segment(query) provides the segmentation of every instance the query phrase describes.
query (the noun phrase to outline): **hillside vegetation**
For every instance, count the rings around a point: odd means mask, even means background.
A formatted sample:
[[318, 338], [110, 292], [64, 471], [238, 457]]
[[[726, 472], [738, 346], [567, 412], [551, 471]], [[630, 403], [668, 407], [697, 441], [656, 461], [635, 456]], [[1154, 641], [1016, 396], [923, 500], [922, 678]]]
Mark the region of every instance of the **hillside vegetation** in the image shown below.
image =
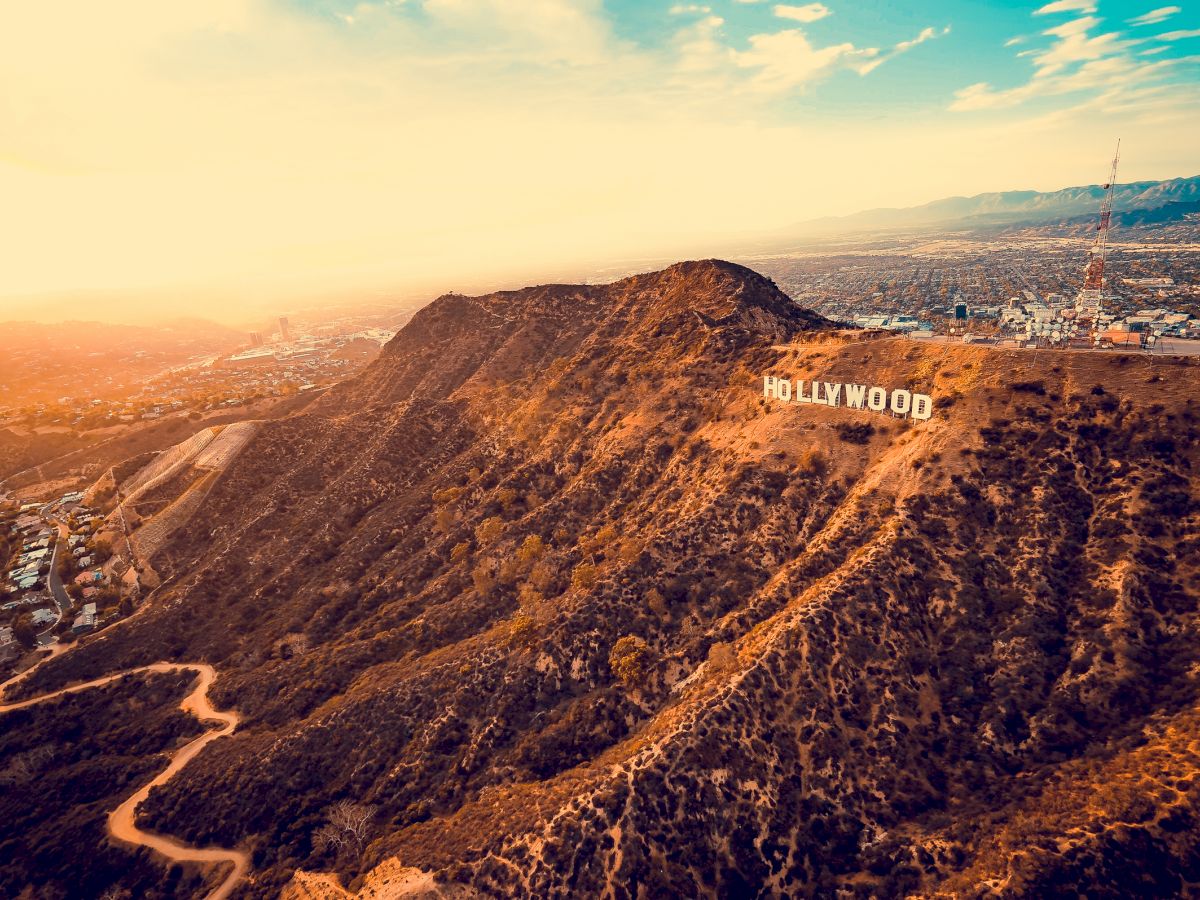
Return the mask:
[[[248, 847], [254, 862], [246, 897], [342, 895], [331, 879], [292, 878], [296, 871], [330, 871], [363, 896], [397, 896], [411, 883], [452, 896], [1173, 896], [1200, 879], [1194, 799], [1198, 698], [1197, 493], [1200, 367], [1186, 360], [921, 345], [897, 337], [837, 330], [746, 268], [708, 260], [601, 286], [547, 286], [474, 298], [446, 295], [418, 313], [366, 371], [289, 417], [265, 423], [151, 560], [164, 581], [151, 609], [48, 664], [20, 687], [25, 694], [158, 659], [210, 662], [220, 670], [213, 703], [242, 712], [239, 732], [214, 744], [144, 805], [142, 824], [197, 844]], [[914, 424], [882, 414], [763, 400], [761, 375], [906, 387], [935, 397], [934, 418]]]

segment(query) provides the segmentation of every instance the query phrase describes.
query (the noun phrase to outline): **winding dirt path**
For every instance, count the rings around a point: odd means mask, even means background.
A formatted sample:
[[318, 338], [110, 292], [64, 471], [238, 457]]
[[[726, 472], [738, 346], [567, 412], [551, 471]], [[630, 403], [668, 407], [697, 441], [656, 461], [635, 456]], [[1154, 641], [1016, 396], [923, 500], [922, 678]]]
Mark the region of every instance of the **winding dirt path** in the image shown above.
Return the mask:
[[[213, 708], [208, 698], [208, 690], [218, 673], [208, 664], [176, 664], [162, 662], [118, 672], [89, 682], [70, 686], [38, 697], [10, 703], [0, 702], [0, 713], [25, 708], [68, 694], [75, 693], [109, 684], [131, 674], [148, 673], [195, 672], [198, 676], [196, 685], [180, 704], [180, 708], [203, 722], [220, 722], [220, 727], [205, 732], [171, 755], [168, 767], [109, 814], [106, 827], [111, 837], [124, 843], [147, 847], [174, 862], [210, 864], [231, 863], [233, 870], [209, 896], [207, 900], [225, 900], [244, 877], [249, 867], [249, 857], [245, 852], [217, 847], [195, 848], [174, 839], [139, 829], [135, 821], [136, 809], [153, 788], [169, 781], [209, 743], [233, 732], [239, 722], [238, 713], [231, 711], [222, 712]], [[8, 687], [27, 677], [42, 664], [58, 654], [53, 652], [35, 666], [0, 685], [0, 698]]]

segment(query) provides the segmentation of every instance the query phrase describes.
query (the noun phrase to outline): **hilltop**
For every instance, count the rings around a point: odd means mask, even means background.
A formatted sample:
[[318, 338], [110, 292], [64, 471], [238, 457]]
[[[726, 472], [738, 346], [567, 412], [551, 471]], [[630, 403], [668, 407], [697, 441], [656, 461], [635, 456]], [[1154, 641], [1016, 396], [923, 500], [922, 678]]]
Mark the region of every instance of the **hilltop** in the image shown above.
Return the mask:
[[[446, 295], [419, 312], [364, 372], [283, 418], [262, 422], [207, 480], [198, 507], [153, 550], [151, 564], [164, 581], [148, 609], [47, 664], [16, 691], [21, 696], [160, 659], [211, 663], [222, 674], [210, 692], [217, 707], [238, 709], [243, 723], [147, 799], [139, 824], [195, 843], [249, 849], [253, 868], [245, 896], [343, 896], [339, 883], [378, 898], [418, 889], [453, 896], [737, 896], [763, 894], [878, 896], [1170, 895], [1196, 879], [1198, 694], [1197, 493], [1200, 367], [1188, 360], [916, 344], [892, 335], [840, 330], [746, 268], [710, 259], [598, 286], [550, 285], [477, 297]], [[910, 388], [935, 397], [930, 421], [763, 399], [762, 375]], [[371, 809], [363, 841], [332, 843], [323, 830], [340, 800]], [[174, 472], [147, 496], [166, 505], [200, 475]]]

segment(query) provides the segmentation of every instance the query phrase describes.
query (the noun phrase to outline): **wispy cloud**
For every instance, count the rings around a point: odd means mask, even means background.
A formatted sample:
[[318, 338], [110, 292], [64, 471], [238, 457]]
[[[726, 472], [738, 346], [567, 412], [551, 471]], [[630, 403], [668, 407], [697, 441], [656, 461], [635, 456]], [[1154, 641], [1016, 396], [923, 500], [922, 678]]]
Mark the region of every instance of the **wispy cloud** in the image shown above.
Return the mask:
[[[950, 109], [957, 111], [972, 111], [1015, 107], [1036, 99], [1074, 94], [1101, 93], [1111, 98], [1137, 90], [1147, 89], [1170, 73], [1179, 61], [1168, 59], [1146, 59], [1150, 54], [1135, 50], [1145, 39], [1128, 39], [1119, 31], [1101, 31], [1103, 20], [1095, 16], [1084, 14], [1043, 31], [1041, 36], [1053, 39], [1049, 45], [1020, 51], [1016, 56], [1031, 58], [1034, 69], [1026, 83], [1007, 89], [997, 89], [987, 82], [974, 83], [956, 91]], [[1087, 4], [1073, 0], [1061, 0], [1038, 9], [1035, 14], [1073, 10], [1084, 13]], [[1191, 36], [1186, 32], [1174, 32], [1179, 37]], [[1160, 35], [1161, 40], [1173, 39]]]
[[1097, 7], [1094, 0], [1053, 0], [1055, 1], [1045, 5], [1035, 11], [1033, 15], [1043, 15], [1068, 12], [1076, 12], [1088, 14], [1095, 12]]
[[876, 47], [860, 47], [851, 42], [844, 42], [821, 47], [815, 46], [801, 29], [789, 29], [778, 32], [750, 36], [748, 50], [733, 52], [732, 58], [736, 66], [754, 72], [750, 84], [758, 91], [776, 93], [797, 89], [827, 76], [838, 69], [847, 69], [865, 77], [883, 64], [927, 41], [949, 33], [950, 27], [941, 28], [927, 27], [912, 39], [901, 41], [886, 51]]
[[846, 42], [818, 48], [814, 46], [801, 29], [790, 29], [774, 33], [753, 35], [749, 39], [750, 49], [733, 54], [736, 66], [754, 71], [752, 82], [757, 89], [769, 92], [779, 92], [793, 89], [826, 75], [836, 67], [849, 61], [865, 59], [878, 54], [877, 48], [858, 48], [852, 43]]
[[857, 68], [861, 75], [868, 74], [886, 62], [924, 42], [950, 33], [950, 25], [941, 29], [926, 27], [915, 38], [897, 43], [890, 52], [879, 56], [864, 63]]
[[1126, 20], [1127, 24], [1137, 26], [1157, 24], [1182, 11], [1182, 8], [1178, 6], [1167, 6], [1152, 10], [1142, 15], [1132, 18]]
[[831, 10], [820, 2], [815, 2], [800, 6], [779, 4], [774, 7], [774, 14], [778, 17], [806, 23], [814, 22], [831, 15]]
[[1169, 41], [1173, 41], [1191, 38], [1200, 37], [1200, 29], [1192, 29], [1190, 30], [1177, 30], [1157, 35], [1157, 40]]

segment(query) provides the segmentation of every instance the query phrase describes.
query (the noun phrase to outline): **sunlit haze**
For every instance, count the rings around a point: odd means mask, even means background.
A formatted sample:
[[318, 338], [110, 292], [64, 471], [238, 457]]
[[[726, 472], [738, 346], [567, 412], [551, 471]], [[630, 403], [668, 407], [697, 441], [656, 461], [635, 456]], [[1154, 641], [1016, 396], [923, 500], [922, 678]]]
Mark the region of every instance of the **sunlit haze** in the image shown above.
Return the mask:
[[648, 256], [709, 254], [738, 239], [816, 217], [994, 190], [1051, 189], [1101, 181], [1116, 137], [1124, 139], [1123, 181], [1198, 175], [1200, 21], [1195, 8], [1079, 0], [1015, 7], [944, 2], [904, 5], [877, 2], [792, 4], [723, 0], [703, 4], [584, 0], [391, 0], [371, 3], [255, 0], [65, 2], [9, 4], [0, 33], [0, 80], [5, 84], [0, 146], [0, 320], [198, 315], [233, 323], [291, 299], [366, 296], [417, 299], [446, 290], [572, 275]]

